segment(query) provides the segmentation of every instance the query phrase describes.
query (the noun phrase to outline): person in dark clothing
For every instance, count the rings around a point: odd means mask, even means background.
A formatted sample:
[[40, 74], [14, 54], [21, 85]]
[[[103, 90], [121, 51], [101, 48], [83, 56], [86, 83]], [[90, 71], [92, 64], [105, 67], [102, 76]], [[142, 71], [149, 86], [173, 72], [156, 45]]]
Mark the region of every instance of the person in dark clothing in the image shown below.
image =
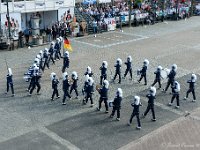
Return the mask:
[[49, 51], [48, 51], [50, 56], [49, 57], [49, 63], [50, 61], [51, 59], [54, 65], [55, 64], [54, 57], [54, 44], [56, 43], [52, 42], [51, 42], [50, 46]]
[[173, 82], [174, 84], [176, 74], [177, 66], [178, 65], [174, 64], [173, 63], [172, 68], [168, 76], [168, 81], [165, 89], [163, 89], [163, 92], [166, 92], [171, 84], [171, 86], [173, 86]]
[[177, 100], [177, 104], [176, 108], [178, 109], [180, 107], [179, 100], [180, 85], [177, 81], [176, 82], [175, 80], [172, 86], [171, 85], [172, 91], [172, 95], [171, 102], [167, 105], [171, 106], [175, 98]]
[[148, 64], [149, 66], [149, 62], [146, 58], [143, 63], [143, 66], [141, 70], [140, 71], [141, 76], [139, 80], [138, 79], [139, 84], [140, 82], [144, 77], [144, 80], [145, 84], [143, 85], [147, 85], [147, 79], [146, 75]]
[[56, 74], [55, 73], [51, 73], [52, 81], [52, 85], [53, 93], [51, 99], [51, 101], [54, 101], [54, 97], [56, 94], [57, 98], [60, 98], [58, 91], [58, 87], [59, 81], [56, 77]]
[[99, 112], [101, 110], [101, 106], [102, 102], [104, 102], [106, 110], [105, 113], [106, 113], [110, 112], [108, 110], [108, 92], [109, 88], [108, 90], [109, 84], [110, 83], [106, 80], [104, 80], [103, 83], [103, 87], [99, 89], [100, 98], [99, 101], [99, 107], [97, 109]]
[[12, 96], [13, 98], [15, 96], [14, 89], [14, 88], [13, 84], [14, 86], [13, 81], [12, 77], [13, 77], [11, 68], [8, 68], [8, 73], [6, 79], [7, 77], [7, 89], [5, 94], [7, 94], [9, 91], [9, 86], [11, 88]]
[[[60, 39], [58, 38], [57, 37], [56, 42], [54, 47], [55, 51], [55, 59], [59, 59], [59, 61], [61, 56], [60, 53], [61, 55], [60, 50]], [[60, 54], [60, 58], [59, 56]]]
[[118, 82], [120, 85], [121, 81], [121, 70], [122, 60], [119, 58], [118, 58], [114, 67], [116, 68], [115, 73], [115, 77], [114, 75], [113, 81], [113, 83], [116, 78], [118, 74], [119, 77], [119, 82]]
[[138, 96], [134, 96], [133, 102], [131, 104], [132, 108], [133, 106], [133, 111], [131, 115], [130, 119], [128, 123], [129, 127], [131, 125], [133, 117], [135, 117], [136, 115], [137, 121], [138, 126], [135, 128], [140, 129], [141, 129], [141, 126], [139, 114], [140, 113], [139, 108], [141, 106], [140, 97]]
[[24, 31], [25, 39], [26, 39], [26, 43], [28, 46], [29, 42], [30, 31], [27, 27]]
[[156, 74], [155, 79], [152, 85], [153, 87], [157, 82], [159, 85], [159, 90], [161, 87], [161, 73], [162, 67], [160, 66], [158, 66], [157, 71], [154, 72], [155, 76]]
[[130, 56], [128, 56], [127, 61], [128, 62], [125, 62], [126, 67], [127, 67], [125, 71], [124, 78], [125, 78], [129, 71], [130, 75], [132, 81], [132, 63], [131, 65], [132, 61], [132, 57]]
[[18, 34], [19, 35], [19, 39], [18, 43], [19, 43], [18, 47], [23, 48], [24, 44], [24, 40], [23, 39], [24, 34], [21, 30]]
[[94, 90], [94, 81], [91, 76], [90, 78], [89, 76], [88, 80], [88, 84], [85, 91], [86, 95], [85, 102], [84, 104], [87, 104], [89, 98], [91, 102], [91, 107], [95, 106], [94, 105], [93, 100], [92, 94], [93, 96]]
[[69, 89], [70, 85], [68, 78], [68, 75], [66, 71], [64, 74], [63, 72], [63, 90], [64, 94], [63, 98], [62, 105], [66, 105], [65, 101], [66, 99], [67, 96], [70, 100], [71, 98], [71, 97], [69, 93]]
[[77, 87], [78, 89], [78, 82], [77, 84], [78, 80], [78, 77], [77, 72], [73, 71], [72, 74], [72, 80], [73, 82], [70, 89], [70, 96], [73, 90], [74, 90], [76, 94], [76, 99], [78, 99], [78, 92]]
[[142, 118], [145, 118], [149, 111], [150, 109], [152, 112], [152, 118], [153, 116], [152, 121], [156, 121], [155, 113], [154, 108], [154, 101], [156, 97], [155, 98], [156, 94], [156, 88], [155, 87], [151, 87], [150, 89], [150, 93], [145, 96], [149, 99], [148, 101], [148, 105], [146, 109], [146, 110], [142, 116]]
[[29, 86], [26, 91], [30, 92], [30, 89], [32, 88], [34, 81], [34, 77], [33, 79], [34, 74], [35, 70], [34, 72], [35, 67], [36, 67], [38, 66], [34, 63], [31, 69], [30, 76], [31, 77], [30, 81]]
[[48, 48], [45, 48], [43, 55], [44, 61], [43, 69], [42, 69], [44, 72], [46, 65], [49, 70], [49, 57]]
[[64, 54], [63, 61], [63, 65], [62, 72], [65, 72], [65, 69], [68, 68], [69, 68], [70, 59], [69, 56], [69, 52], [67, 50]]
[[195, 89], [195, 85], [197, 78], [198, 77], [194, 74], [191, 75], [191, 80], [188, 80], [187, 83], [189, 83], [189, 88], [186, 94], [186, 97], [184, 97], [184, 100], [188, 100], [187, 99], [189, 95], [189, 93], [191, 93], [192, 91], [193, 98], [192, 102], [195, 102], [196, 100]]
[[102, 85], [104, 79], [105, 81], [107, 78], [107, 68], [108, 64], [107, 61], [103, 61], [102, 66], [100, 68], [101, 72], [100, 81], [100, 85]]
[[89, 75], [87, 75], [89, 74], [85, 75], [85, 80], [84, 85], [82, 91], [83, 97], [84, 95], [83, 104], [85, 104], [86, 98], [86, 91], [88, 84]]
[[39, 69], [40, 68], [36, 67], [35, 66], [33, 75], [32, 79], [32, 83], [31, 88], [29, 94], [29, 96], [31, 96], [33, 91], [37, 85], [37, 95], [40, 95], [40, 93], [39, 93], [41, 88], [40, 81], [41, 75], [39, 73]]
[[84, 75], [87, 75], [88, 73], [89, 77], [91, 77], [93, 76], [93, 71], [92, 73], [91, 67], [88, 66]]
[[116, 93], [116, 97], [114, 99], [113, 104], [113, 108], [112, 112], [110, 116], [110, 118], [113, 118], [115, 114], [115, 111], [117, 111], [117, 116], [116, 120], [119, 121], [120, 121], [120, 114], [121, 104], [123, 93], [121, 88], [118, 88], [117, 92]]

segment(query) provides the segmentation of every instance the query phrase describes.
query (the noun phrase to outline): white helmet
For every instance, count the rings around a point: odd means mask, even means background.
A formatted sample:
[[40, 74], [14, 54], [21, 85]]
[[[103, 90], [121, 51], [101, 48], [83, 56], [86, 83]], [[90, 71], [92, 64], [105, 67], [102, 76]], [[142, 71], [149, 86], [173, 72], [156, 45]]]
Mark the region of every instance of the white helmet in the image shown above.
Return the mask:
[[178, 81], [174, 81], [175, 88], [175, 92], [179, 92], [180, 90], [180, 83], [179, 85]]
[[12, 71], [11, 68], [8, 68], [8, 75], [11, 76], [12, 75]]
[[66, 80], [68, 76], [68, 74], [69, 73], [65, 72], [63, 74], [63, 80]]
[[36, 54], [36, 58], [41, 59], [41, 56], [38, 54], [37, 56]]
[[60, 35], [59, 39], [61, 43], [63, 40], [63, 39]]
[[64, 51], [66, 52], [64, 53], [66, 57], [69, 57], [69, 52], [68, 51]]
[[162, 66], [159, 65], [157, 68], [157, 70], [161, 71], [162, 70]]
[[47, 51], [50, 49], [46, 48], [44, 50], [45, 52], [49, 52]]
[[140, 103], [140, 97], [138, 96], [134, 96], [133, 101], [132, 103], [136, 105], [139, 105]]
[[106, 69], [108, 65], [107, 61], [103, 61], [102, 66], [104, 66]]
[[109, 84], [108, 80], [104, 80], [103, 82], [103, 86], [104, 85], [107, 90], [109, 86]]
[[192, 82], [196, 82], [197, 78], [198, 77], [194, 74], [192, 74], [191, 77]]
[[172, 70], [176, 71], [177, 69], [177, 65], [175, 64], [172, 65]]
[[119, 57], [116, 62], [117, 64], [122, 65], [122, 61]]
[[52, 80], [56, 77], [56, 73], [52, 72], [50, 76], [51, 80]]
[[76, 80], [78, 77], [77, 73], [78, 72], [74, 71], [72, 73], [72, 78]]
[[53, 40], [51, 43], [51, 46], [54, 46], [55, 44], [55, 42]]
[[37, 64], [35, 62], [32, 66], [33, 68], [37, 67]]
[[91, 73], [91, 69], [88, 65], [87, 70], [88, 71], [86, 72]]
[[58, 38], [55, 39], [57, 40], [55, 41], [60, 42], [60, 39]]
[[144, 63], [145, 66], [148, 66], [149, 64], [149, 62], [146, 58], [143, 63]]
[[132, 57], [130, 55], [127, 57], [127, 61], [132, 62]]
[[153, 96], [157, 95], [156, 94], [156, 88], [154, 87], [150, 87], [150, 94]]
[[123, 92], [121, 88], [118, 88], [116, 94], [116, 96], [122, 97], [123, 96]]
[[34, 63], [37, 65], [39, 65], [40, 60], [37, 58], [35, 58]]

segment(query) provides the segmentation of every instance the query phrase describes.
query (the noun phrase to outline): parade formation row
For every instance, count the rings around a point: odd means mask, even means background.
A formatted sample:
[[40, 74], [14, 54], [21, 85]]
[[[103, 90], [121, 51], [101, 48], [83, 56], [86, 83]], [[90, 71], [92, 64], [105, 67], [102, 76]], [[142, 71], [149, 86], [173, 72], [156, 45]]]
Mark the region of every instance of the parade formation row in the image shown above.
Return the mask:
[[[55, 64], [55, 60], [63, 58], [63, 65], [62, 70], [63, 76], [62, 87], [64, 95], [63, 96], [62, 105], [66, 105], [66, 98], [71, 99], [71, 95], [74, 90], [77, 98], [78, 99], [79, 94], [77, 89], [79, 85], [78, 84], [78, 80], [79, 80], [77, 72], [73, 71], [70, 78], [66, 69], [69, 68], [70, 60], [69, 53], [67, 50], [61, 57], [61, 50], [63, 41], [62, 37], [56, 39], [56, 42], [51, 42], [50, 47], [40, 51], [34, 60], [33, 64], [24, 75], [25, 81], [30, 82], [28, 88], [29, 96], [31, 96], [34, 90], [37, 86], [37, 94], [40, 95], [40, 90], [41, 88], [40, 81], [42, 77], [42, 72], [45, 72], [45, 67], [49, 68], [49, 63], [52, 61], [53, 64]], [[139, 108], [142, 105], [140, 101], [140, 96], [137, 95], [133, 96], [131, 105], [133, 109], [128, 125], [130, 125], [134, 116], [136, 116], [138, 125], [136, 128], [140, 130], [141, 126], [140, 119], [146, 116], [151, 109], [152, 112], [152, 121], [156, 121], [155, 113], [154, 108], [154, 102], [156, 98], [156, 88], [154, 87], [158, 82], [159, 88], [157, 89], [161, 89], [161, 82], [162, 78], [168, 78], [167, 85], [162, 91], [166, 92], [171, 84], [172, 96], [169, 106], [171, 106], [175, 98], [178, 105], [174, 106], [178, 109], [180, 106], [179, 100], [180, 84], [176, 79], [177, 65], [173, 64], [170, 70], [165, 68], [164, 70], [161, 66], [158, 66], [156, 71], [154, 72], [155, 76], [155, 79], [150, 88], [146, 96], [148, 99], [148, 105], [145, 112], [140, 116]], [[121, 102], [123, 98], [123, 92], [121, 88], [117, 89], [115, 98], [111, 101], [108, 100], [109, 84], [107, 72], [108, 65], [107, 61], [103, 61], [101, 67], [99, 68], [101, 73], [100, 78], [100, 82], [96, 85], [96, 89], [100, 96], [99, 100], [99, 104], [96, 110], [100, 111], [102, 102], [104, 102], [106, 111], [104, 112], [109, 114], [109, 107], [113, 107], [110, 117], [113, 118], [117, 110], [117, 116], [116, 120], [120, 121], [120, 116]], [[84, 96], [83, 101], [83, 105], [87, 104], [88, 100], [90, 100], [92, 108], [94, 106], [93, 97], [95, 90], [92, 70], [88, 65], [85, 75], [85, 80], [82, 92]], [[126, 61], [124, 64], [126, 65], [126, 69], [123, 77], [121, 77], [122, 72], [121, 69], [122, 65], [122, 61], [119, 57], [116, 61], [115, 68], [115, 74], [111, 82], [115, 82], [117, 75], [119, 78], [118, 83], [121, 84], [121, 78], [125, 78], [129, 72], [130, 76], [130, 80], [132, 80], [132, 57], [128, 56]], [[52, 72], [51, 75], [52, 86], [53, 92], [51, 97], [51, 101], [54, 101], [54, 97], [60, 98], [58, 90], [58, 86], [60, 82], [56, 74], [57, 73]], [[198, 77], [194, 74], [192, 74], [190, 79], [186, 82], [189, 83], [189, 88], [184, 99], [186, 100], [191, 92], [193, 96], [193, 102], [197, 101], [196, 100], [195, 91], [195, 83]], [[144, 85], [147, 85], [147, 73], [149, 61], [145, 58], [142, 68], [137, 71], [137, 72], [140, 77], [138, 81], [140, 83], [144, 77]], [[13, 76], [11, 68], [8, 68], [7, 81], [7, 88], [6, 95], [8, 92], [10, 87], [12, 92], [12, 96], [15, 96], [13, 82]]]

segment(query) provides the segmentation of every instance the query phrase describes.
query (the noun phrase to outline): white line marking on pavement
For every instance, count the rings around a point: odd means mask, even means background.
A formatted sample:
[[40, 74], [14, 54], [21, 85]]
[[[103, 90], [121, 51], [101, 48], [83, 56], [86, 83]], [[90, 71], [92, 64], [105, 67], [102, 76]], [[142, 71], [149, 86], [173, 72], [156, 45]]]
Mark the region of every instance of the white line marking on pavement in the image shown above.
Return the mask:
[[124, 41], [118, 42], [116, 43], [108, 44], [104, 46], [100, 46], [95, 44], [92, 44], [90, 43], [77, 40], [74, 40], [77, 42], [88, 45], [99, 48], [105, 48], [118, 45], [132, 42], [141, 40], [149, 38], [147, 37], [142, 37], [140, 38], [135, 39]]
[[60, 143], [68, 148], [68, 149], [73, 150], [81, 150], [79, 148], [74, 145], [70, 142], [62, 138], [55, 133], [51, 131], [44, 127], [40, 127], [39, 130], [40, 131], [45, 134], [52, 138], [54, 140]]

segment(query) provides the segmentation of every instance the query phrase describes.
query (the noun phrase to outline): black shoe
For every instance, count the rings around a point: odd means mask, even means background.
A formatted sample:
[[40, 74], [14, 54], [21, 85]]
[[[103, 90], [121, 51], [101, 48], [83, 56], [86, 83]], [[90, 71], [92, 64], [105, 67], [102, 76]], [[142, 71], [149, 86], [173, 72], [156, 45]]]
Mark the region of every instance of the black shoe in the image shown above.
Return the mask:
[[154, 122], [157, 120], [155, 119], [150, 119]]

